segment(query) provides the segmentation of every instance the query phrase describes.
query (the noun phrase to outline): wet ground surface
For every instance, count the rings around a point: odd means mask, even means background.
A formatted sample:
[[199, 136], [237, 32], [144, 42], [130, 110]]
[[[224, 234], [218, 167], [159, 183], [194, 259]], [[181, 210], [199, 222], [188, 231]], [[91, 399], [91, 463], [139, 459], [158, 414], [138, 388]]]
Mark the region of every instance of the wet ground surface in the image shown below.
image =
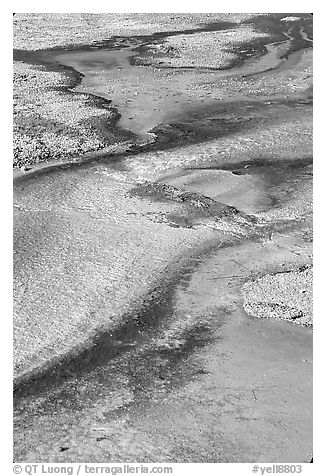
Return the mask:
[[47, 381], [19, 394], [16, 408], [17, 446], [26, 448], [26, 437], [30, 440], [24, 459], [55, 461], [156, 461], [160, 458], [175, 462], [239, 462], [277, 460], [282, 462], [308, 461], [311, 453], [311, 396], [312, 336], [310, 331], [279, 321], [258, 320], [247, 316], [242, 309], [240, 288], [244, 281], [267, 271], [284, 270], [284, 261], [290, 269], [309, 259], [310, 251], [303, 232], [285, 237], [278, 233], [271, 242], [248, 242], [195, 257], [182, 272], [168, 291], [155, 299], [153, 304], [128, 331], [100, 341], [93, 354], [82, 354], [61, 382], [49, 375]]
[[[134, 133], [138, 144], [149, 142], [141, 151], [110, 160], [105, 157], [66, 169], [54, 167], [39, 174], [32, 171], [17, 177], [15, 183], [15, 222], [16, 324], [15, 461], [78, 462], [158, 461], [193, 462], [310, 461], [312, 450], [312, 335], [311, 330], [276, 320], [254, 319], [243, 312], [242, 284], [267, 273], [294, 269], [311, 262], [311, 152], [306, 125], [311, 113], [311, 94], [301, 81], [311, 53], [307, 48], [307, 32], [300, 29], [299, 34], [269, 45], [267, 55], [224, 72], [153, 68], [131, 64], [132, 47], [116, 50], [101, 48], [51, 54], [52, 59], [86, 74], [77, 90], [111, 99], [122, 115], [118, 126]], [[298, 86], [287, 98], [279, 90], [270, 95], [234, 92], [222, 82], [254, 74], [256, 89], [282, 82], [289, 72]], [[284, 135], [270, 147], [264, 145], [264, 134], [273, 138], [282, 131]], [[281, 59], [300, 40], [305, 48]], [[286, 136], [293, 134], [296, 144], [287, 149]]]
[[[279, 68], [283, 71], [300, 63], [304, 54], [309, 53], [309, 49], [302, 49], [286, 58], [282, 57], [289, 50], [294, 37], [290, 35], [291, 29], [289, 27], [288, 40], [281, 42], [266, 44], [267, 53], [261, 57], [249, 59], [241, 66], [233, 68], [229, 71], [213, 71], [203, 68], [176, 68], [154, 67], [135, 64], [134, 58], [137, 54], [134, 46], [118, 49], [94, 48], [64, 53], [57, 55], [51, 54], [50, 60], [69, 67], [81, 72], [84, 76], [80, 85], [75, 91], [91, 93], [111, 101], [113, 106], [117, 108], [121, 116], [119, 123], [120, 127], [133, 133], [142, 139], [150, 141], [156, 137], [149, 131], [159, 124], [170, 123], [177, 120], [193, 111], [203, 110], [212, 105], [215, 111], [221, 107], [215, 101], [232, 101], [249, 100], [245, 94], [235, 94], [231, 91], [228, 96], [223, 89], [218, 87], [220, 78], [241, 77], [256, 75]], [[206, 90], [202, 91], [198, 90], [197, 84], [205, 84]], [[300, 30], [303, 39], [306, 32]], [[47, 61], [49, 56], [44, 56]], [[213, 85], [212, 89], [206, 89]]]

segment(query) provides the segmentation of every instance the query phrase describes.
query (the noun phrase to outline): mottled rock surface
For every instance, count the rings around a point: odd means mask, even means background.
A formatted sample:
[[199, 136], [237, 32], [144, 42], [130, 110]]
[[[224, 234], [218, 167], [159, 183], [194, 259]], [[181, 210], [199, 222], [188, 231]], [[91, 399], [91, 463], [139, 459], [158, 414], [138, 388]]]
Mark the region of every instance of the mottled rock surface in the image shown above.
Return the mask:
[[313, 325], [312, 287], [313, 281], [312, 267], [304, 267], [304, 268], [287, 272], [279, 273], [272, 275], [267, 275], [255, 281], [246, 283], [243, 288], [244, 298], [244, 307], [247, 312], [252, 315], [261, 318], [269, 318], [284, 319], [300, 325]]

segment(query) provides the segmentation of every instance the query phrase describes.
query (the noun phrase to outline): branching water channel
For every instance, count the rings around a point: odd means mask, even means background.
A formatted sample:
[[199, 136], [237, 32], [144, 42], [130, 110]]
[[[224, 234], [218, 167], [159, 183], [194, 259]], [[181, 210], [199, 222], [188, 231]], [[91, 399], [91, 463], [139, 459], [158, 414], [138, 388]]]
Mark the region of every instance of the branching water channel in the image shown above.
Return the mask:
[[[32, 327], [36, 333], [41, 329], [46, 346], [22, 332], [22, 347], [27, 353], [21, 363], [23, 379], [17, 388], [15, 414], [16, 431], [15, 458], [19, 461], [63, 461], [156, 461], [158, 456], [166, 461], [201, 462], [262, 461], [277, 459], [281, 462], [311, 460], [311, 331], [285, 322], [258, 320], [247, 316], [243, 309], [241, 287], [247, 281], [261, 275], [305, 264], [310, 258], [309, 242], [306, 238], [305, 222], [277, 229], [272, 241], [260, 226], [259, 212], [268, 212], [279, 204], [289, 184], [295, 182], [298, 188], [309, 180], [310, 166], [309, 160], [296, 170], [283, 163], [284, 168], [252, 167], [250, 176], [243, 163], [239, 170], [185, 171], [160, 170], [154, 177], [161, 184], [193, 194], [177, 200], [159, 198], [155, 184], [152, 195], [141, 196], [139, 190], [151, 174], [153, 163], [136, 154], [121, 160], [120, 167], [96, 161], [66, 170], [50, 170], [41, 176], [31, 174], [15, 185], [17, 213], [17, 267], [20, 279], [17, 295], [23, 296], [17, 308], [33, 316]], [[94, 94], [110, 100], [122, 116], [118, 126], [133, 132], [143, 144], [155, 141], [154, 127], [170, 124], [205, 108], [228, 109], [229, 103], [259, 102], [257, 109], [272, 98], [263, 94], [258, 100], [244, 94], [226, 96], [217, 89], [201, 96], [189, 84], [214, 83], [218, 77], [265, 75], [272, 71], [284, 71], [306, 61], [307, 49], [282, 58], [293, 41], [290, 30], [286, 41], [268, 44], [267, 54], [227, 71], [187, 70], [136, 66], [130, 62], [135, 47], [113, 49], [98, 48], [68, 52], [47, 54], [47, 60], [71, 67], [85, 75], [75, 91]], [[225, 203], [220, 216], [202, 212], [208, 196]], [[56, 356], [53, 345], [55, 340], [64, 353]], [[245, 213], [257, 215], [249, 227]], [[301, 432], [300, 442], [290, 436], [292, 431]], [[242, 199], [246, 187], [257, 192]], [[27, 372], [34, 365], [41, 371], [31, 376]], [[285, 105], [275, 104], [275, 117]], [[41, 367], [51, 358], [55, 364], [51, 367]], [[230, 206], [240, 209], [244, 214], [238, 216]], [[71, 346], [73, 353], [62, 359]], [[28, 296], [38, 296], [36, 304]], [[80, 336], [87, 336], [86, 347]], [[302, 29], [302, 39], [309, 40]]]

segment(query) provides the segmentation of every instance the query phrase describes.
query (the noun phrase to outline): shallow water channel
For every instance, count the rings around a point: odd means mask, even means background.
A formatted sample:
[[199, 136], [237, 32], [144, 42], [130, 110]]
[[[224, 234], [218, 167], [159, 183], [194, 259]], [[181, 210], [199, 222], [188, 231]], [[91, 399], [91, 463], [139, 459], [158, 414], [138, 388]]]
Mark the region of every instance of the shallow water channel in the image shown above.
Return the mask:
[[[116, 316], [119, 303], [123, 306], [132, 286], [148, 286], [151, 275], [165, 273], [169, 278], [157, 291], [158, 300], [147, 306], [137, 325], [131, 316], [130, 326], [115, 322], [117, 331], [91, 343], [91, 351], [76, 356], [62, 379], [56, 379], [65, 363], [45, 374], [44, 378], [17, 391], [15, 417], [15, 460], [22, 461], [76, 462], [80, 461], [107, 462], [132, 461], [210, 462], [309, 461], [312, 453], [311, 419], [312, 331], [280, 321], [253, 319], [244, 313], [241, 289], [243, 283], [264, 273], [306, 263], [310, 258], [310, 250], [302, 230], [284, 235], [276, 233], [272, 240], [235, 237], [233, 242], [227, 233], [211, 231], [208, 225], [192, 229], [153, 225], [151, 217], [161, 217], [166, 204], [137, 205], [128, 195], [135, 181], [131, 174], [102, 163], [94, 163], [67, 170], [54, 170], [39, 177], [31, 175], [15, 185], [17, 217], [17, 270], [33, 278], [18, 290], [34, 318], [34, 304], [27, 296], [36, 296], [40, 319], [34, 326], [44, 326], [43, 312], [48, 316], [46, 338], [52, 335], [56, 339], [75, 327], [76, 333], [88, 332], [99, 312], [104, 325], [108, 315]], [[301, 60], [303, 54], [281, 59], [291, 41], [291, 37], [283, 43], [269, 45], [267, 54], [229, 72], [155, 68], [131, 65], [132, 48], [114, 50], [94, 49], [56, 54], [51, 60], [73, 68], [85, 75], [76, 91], [91, 93], [111, 100], [121, 115], [119, 126], [134, 133], [141, 142], [154, 141], [153, 126], [170, 122], [197, 108], [228, 101], [219, 90], [200, 96], [187, 84], [215, 80], [215, 76], [261, 74], [273, 68], [285, 68]], [[214, 171], [184, 171], [160, 176], [162, 182], [211, 197], [248, 213], [258, 213], [273, 208], [280, 196], [279, 187], [284, 185], [283, 169], [253, 166], [250, 172]], [[163, 267], [151, 268], [154, 262], [182, 261], [180, 255], [189, 254], [174, 274]], [[286, 180], [296, 181], [301, 171], [290, 170]], [[211, 245], [199, 252], [205, 238]], [[78, 313], [88, 316], [81, 325]]]
[[[220, 77], [257, 75], [280, 67], [284, 69], [301, 60], [299, 54], [291, 54], [286, 58], [282, 58], [289, 48], [293, 37], [289, 34], [285, 42], [272, 43], [266, 46], [267, 53], [257, 58], [250, 59], [241, 66], [228, 71], [212, 71], [202, 68], [165, 68], [134, 65], [131, 60], [136, 55], [135, 46], [118, 49], [95, 48], [61, 53], [57, 55], [50, 54], [50, 62], [57, 62], [81, 72], [84, 76], [80, 84], [74, 91], [91, 93], [112, 101], [112, 105], [116, 107], [121, 115], [119, 123], [121, 128], [129, 130], [144, 140], [152, 141], [154, 136], [150, 132], [156, 125], [170, 122], [199, 107], [211, 104], [219, 100], [228, 101], [227, 96], [217, 89], [207, 94], [202, 94], [188, 85], [216, 82]], [[229, 99], [235, 100], [249, 100], [246, 96], [232, 94]], [[301, 49], [301, 55], [306, 51]], [[302, 36], [306, 33], [302, 29]], [[265, 96], [260, 100], [266, 100]]]

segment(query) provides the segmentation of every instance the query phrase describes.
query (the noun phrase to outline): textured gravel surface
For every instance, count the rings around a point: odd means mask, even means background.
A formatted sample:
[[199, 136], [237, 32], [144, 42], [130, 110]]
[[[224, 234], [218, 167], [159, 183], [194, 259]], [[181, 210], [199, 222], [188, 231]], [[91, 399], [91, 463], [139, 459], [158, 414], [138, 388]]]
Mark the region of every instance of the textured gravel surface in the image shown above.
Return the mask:
[[145, 62], [156, 65], [174, 67], [192, 67], [215, 68], [222, 68], [228, 66], [233, 60], [237, 59], [237, 54], [231, 51], [243, 43], [251, 42], [256, 39], [269, 38], [268, 34], [256, 31], [251, 25], [243, 25], [243, 26], [222, 31], [212, 32], [204, 32], [185, 35], [179, 35], [168, 38], [162, 45], [153, 45], [150, 52], [154, 53], [146, 58]]
[[288, 320], [300, 325], [312, 325], [313, 321], [312, 306], [312, 285], [313, 281], [312, 268], [295, 270], [295, 271], [265, 276], [256, 281], [247, 283], [243, 288], [245, 304], [244, 305], [246, 311], [250, 314], [260, 318], [270, 318], [283, 319]]
[[187, 29], [194, 30], [205, 27], [206, 23], [219, 22], [232, 22], [236, 24], [256, 16], [256, 14], [245, 13], [235, 14], [230, 13], [192, 14], [171, 14], [167, 13], [159, 14], [122, 14], [107, 13], [95, 14], [58, 14], [26, 13], [24, 14], [16, 14], [14, 18], [14, 48], [30, 50], [80, 44], [90, 44], [107, 40], [114, 36], [124, 36], [147, 35], [159, 32], [180, 31]]
[[121, 142], [129, 136], [115, 130], [115, 124], [118, 118], [117, 111], [109, 107], [108, 102], [103, 108], [101, 103], [88, 95], [80, 94], [72, 94], [65, 91], [75, 79], [63, 72], [50, 71], [43, 66], [36, 67], [22, 62], [14, 62], [14, 167], [26, 166], [51, 159], [55, 160], [64, 157], [75, 157], [88, 152], [100, 150], [107, 146]]

